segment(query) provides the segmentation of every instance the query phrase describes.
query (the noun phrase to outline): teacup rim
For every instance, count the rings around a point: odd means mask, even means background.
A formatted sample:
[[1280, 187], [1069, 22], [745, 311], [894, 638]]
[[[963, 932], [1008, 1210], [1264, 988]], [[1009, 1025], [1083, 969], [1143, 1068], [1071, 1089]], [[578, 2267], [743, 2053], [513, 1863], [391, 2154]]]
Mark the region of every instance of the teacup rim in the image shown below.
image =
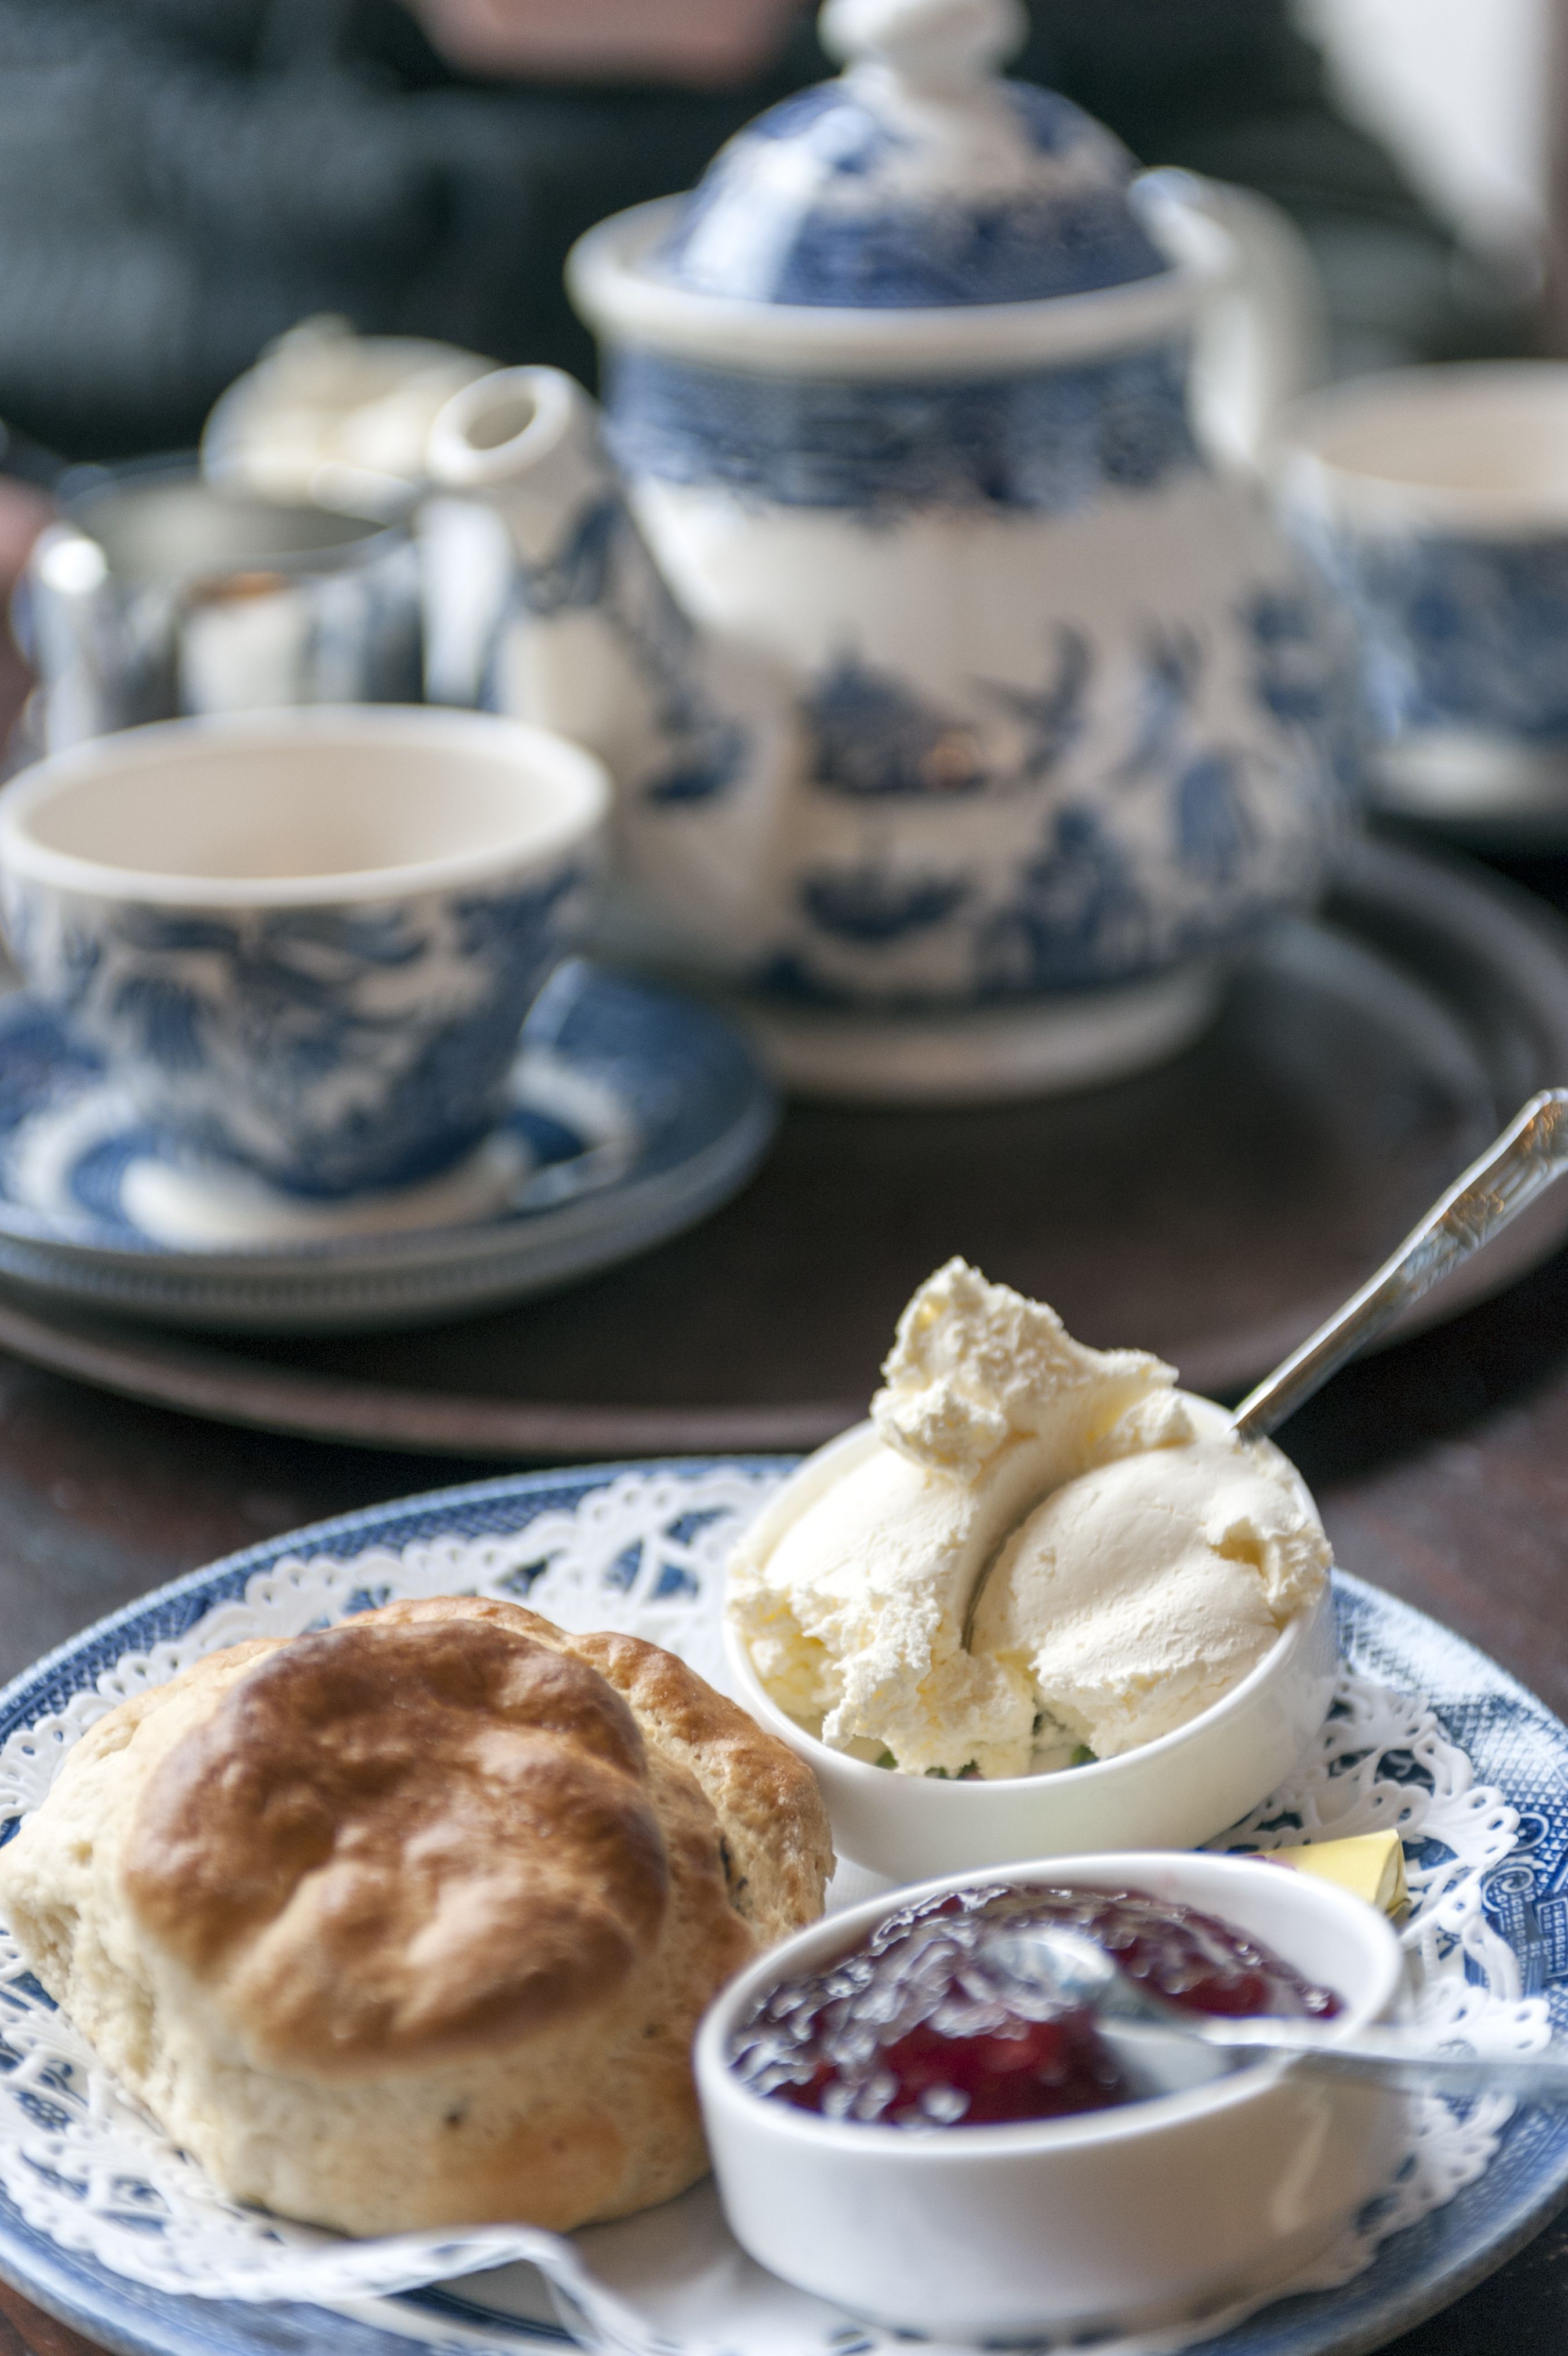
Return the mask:
[[1270, 426], [1266, 465], [1286, 506], [1316, 510], [1348, 531], [1412, 534], [1426, 530], [1482, 539], [1552, 539], [1568, 534], [1568, 477], [1560, 487], [1491, 487], [1425, 482], [1345, 463], [1321, 444], [1336, 422], [1406, 402], [1430, 406], [1514, 392], [1558, 397], [1568, 413], [1568, 359], [1541, 356], [1502, 359], [1428, 362], [1371, 372], [1300, 393], [1283, 406]]
[[[222, 910], [272, 910], [405, 900], [506, 875], [520, 880], [558, 865], [563, 857], [589, 842], [607, 818], [612, 794], [608, 772], [593, 753], [551, 731], [487, 713], [417, 706], [345, 704], [192, 716], [145, 723], [54, 753], [11, 781], [0, 795], [0, 874], [88, 899], [121, 904]], [[426, 860], [381, 867], [283, 877], [209, 877], [124, 867], [41, 844], [27, 830], [30, 816], [58, 792], [89, 776], [140, 768], [163, 747], [210, 751], [273, 743], [408, 743], [416, 737], [454, 750], [513, 747], [521, 757], [553, 775], [565, 804], [551, 819], [536, 819], [514, 839]]]

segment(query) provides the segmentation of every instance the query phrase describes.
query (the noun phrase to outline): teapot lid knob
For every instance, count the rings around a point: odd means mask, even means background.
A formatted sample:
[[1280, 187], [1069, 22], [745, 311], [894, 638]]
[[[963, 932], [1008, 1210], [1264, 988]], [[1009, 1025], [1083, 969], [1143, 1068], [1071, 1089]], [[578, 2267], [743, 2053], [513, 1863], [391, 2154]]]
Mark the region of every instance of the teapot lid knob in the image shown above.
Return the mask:
[[851, 67], [880, 67], [914, 89], [949, 90], [985, 80], [1024, 43], [1028, 21], [1021, 0], [825, 0], [818, 19], [822, 46]]

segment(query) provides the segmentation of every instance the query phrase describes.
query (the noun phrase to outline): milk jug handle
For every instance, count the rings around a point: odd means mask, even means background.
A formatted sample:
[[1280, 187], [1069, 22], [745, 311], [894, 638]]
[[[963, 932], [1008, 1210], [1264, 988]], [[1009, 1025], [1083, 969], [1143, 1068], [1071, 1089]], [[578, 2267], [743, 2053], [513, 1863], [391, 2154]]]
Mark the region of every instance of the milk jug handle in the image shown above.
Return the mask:
[[1136, 185], [1136, 199], [1153, 231], [1178, 261], [1192, 262], [1210, 280], [1197, 319], [1194, 355], [1193, 414], [1200, 437], [1219, 459], [1247, 467], [1260, 466], [1273, 420], [1283, 403], [1326, 380], [1329, 345], [1326, 303], [1317, 266], [1305, 238], [1281, 207], [1255, 191], [1175, 167], [1147, 172]]

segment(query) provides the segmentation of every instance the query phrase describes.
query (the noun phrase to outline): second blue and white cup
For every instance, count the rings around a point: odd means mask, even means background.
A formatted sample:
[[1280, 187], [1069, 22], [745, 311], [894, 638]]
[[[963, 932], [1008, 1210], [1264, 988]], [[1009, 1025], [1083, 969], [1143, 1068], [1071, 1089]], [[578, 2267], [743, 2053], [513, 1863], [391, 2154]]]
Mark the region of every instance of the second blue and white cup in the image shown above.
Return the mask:
[[586, 911], [610, 787], [597, 761], [550, 733], [484, 716], [410, 708], [340, 708], [180, 721], [131, 730], [45, 760], [0, 795], [0, 900], [10, 949], [29, 988], [122, 1080], [150, 1123], [189, 1153], [242, 1163], [285, 1189], [326, 1197], [414, 1183], [456, 1161], [478, 1141], [500, 1108], [522, 1022], [551, 971], [576, 942]]
[[1427, 366], [1350, 381], [1297, 402], [1282, 413], [1275, 437], [1275, 486], [1286, 525], [1349, 608], [1360, 639], [1371, 796], [1382, 807], [1428, 818], [1517, 818], [1568, 812], [1568, 364], [1522, 361]]

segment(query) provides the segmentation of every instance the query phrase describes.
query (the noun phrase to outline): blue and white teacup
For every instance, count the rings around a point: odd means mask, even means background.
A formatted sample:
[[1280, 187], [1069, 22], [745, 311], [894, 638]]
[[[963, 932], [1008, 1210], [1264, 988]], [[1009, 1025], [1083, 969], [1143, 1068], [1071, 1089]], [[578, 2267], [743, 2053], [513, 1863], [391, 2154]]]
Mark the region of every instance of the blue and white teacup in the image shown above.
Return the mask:
[[1374, 787], [1384, 803], [1432, 815], [1561, 799], [1568, 789], [1568, 364], [1528, 361], [1426, 366], [1355, 380], [1294, 402], [1279, 421], [1275, 477], [1285, 522], [1348, 607], [1358, 627]]
[[524, 1017], [584, 920], [609, 787], [595, 758], [547, 732], [485, 716], [403, 708], [343, 708], [186, 720], [136, 729], [50, 757], [0, 796], [0, 900], [10, 948], [28, 985], [122, 1080], [153, 1126], [187, 1152], [238, 1162], [289, 1190], [322, 1196], [413, 1183], [456, 1160], [478, 1141], [499, 1110]]

